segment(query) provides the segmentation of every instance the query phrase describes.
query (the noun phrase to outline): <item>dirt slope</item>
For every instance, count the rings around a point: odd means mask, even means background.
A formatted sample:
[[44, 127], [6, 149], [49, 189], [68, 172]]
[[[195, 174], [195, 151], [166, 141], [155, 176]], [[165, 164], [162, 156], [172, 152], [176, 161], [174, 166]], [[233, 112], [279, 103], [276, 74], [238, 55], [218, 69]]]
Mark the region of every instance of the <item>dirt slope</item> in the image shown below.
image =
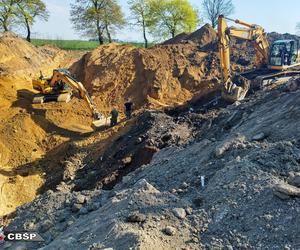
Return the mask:
[[[151, 162], [129, 173], [111, 190], [83, 190], [79, 192], [70, 192], [64, 183], [66, 189], [53, 192], [49, 191], [30, 204], [18, 209], [17, 216], [8, 229], [20, 230], [27, 229], [38, 230], [47, 241], [40, 244], [34, 243], [7, 245], [11, 250], [18, 246], [34, 249], [43, 246], [47, 249], [73, 248], [78, 249], [101, 249], [105, 248], [122, 249], [161, 249], [204, 249], [281, 249], [286, 248], [297, 249], [300, 243], [298, 225], [300, 205], [300, 183], [297, 177], [300, 173], [299, 157], [300, 147], [298, 139], [300, 131], [298, 127], [299, 99], [300, 92], [299, 87], [291, 92], [286, 86], [281, 86], [269, 91], [261, 91], [242, 103], [210, 110], [206, 113], [197, 113], [202, 108], [195, 103], [193, 107], [195, 111], [182, 112], [172, 116], [152, 111], [151, 116], [156, 118], [151, 126], [156, 133], [169, 133], [171, 138], [175, 127], [186, 124], [189, 133], [183, 133], [188, 136], [177, 147], [175, 140], [155, 154]], [[129, 132], [115, 141], [122, 152], [130, 151], [132, 147], [124, 148], [127, 137], [140, 143], [138, 129], [142, 127], [140, 122], [136, 124], [135, 133]], [[152, 139], [154, 145], [161, 145], [162, 137], [153, 134], [150, 138], [146, 137], [146, 141]], [[101, 154], [97, 163], [98, 168], [109, 162]], [[167, 132], [161, 126], [161, 120], [168, 120]], [[204, 188], [201, 183], [201, 175], [205, 178]], [[73, 183], [81, 183], [79, 178]], [[100, 173], [93, 172], [96, 177]], [[83, 175], [82, 180], [87, 176]]]
[[67, 53], [63, 51], [49, 46], [37, 47], [29, 43], [23, 39], [14, 34], [9, 32], [5, 32], [0, 34], [0, 77], [13, 78], [20, 78], [24, 80], [31, 80], [32, 77], [36, 77], [36, 74], [41, 70], [45, 73], [50, 73], [51, 68], [57, 66], [61, 62], [63, 58]]
[[[84, 103], [76, 102], [66, 107], [62, 105], [32, 105], [32, 100], [34, 93], [31, 84], [31, 79], [39, 75], [39, 71], [42, 70], [44, 74], [51, 73], [52, 69], [58, 67], [59, 64], [68, 66], [78, 56], [52, 47], [35, 47], [23, 39], [11, 33], [4, 33], [0, 35], [0, 216], [14, 211], [16, 207], [34, 199], [39, 188], [43, 185], [45, 170], [36, 171], [36, 162], [51, 150], [64, 142], [77, 131], [85, 131], [91, 131], [87, 117], [89, 114], [85, 109]], [[69, 122], [67, 125], [64, 116], [69, 113]], [[81, 127], [77, 124], [80, 123]]]

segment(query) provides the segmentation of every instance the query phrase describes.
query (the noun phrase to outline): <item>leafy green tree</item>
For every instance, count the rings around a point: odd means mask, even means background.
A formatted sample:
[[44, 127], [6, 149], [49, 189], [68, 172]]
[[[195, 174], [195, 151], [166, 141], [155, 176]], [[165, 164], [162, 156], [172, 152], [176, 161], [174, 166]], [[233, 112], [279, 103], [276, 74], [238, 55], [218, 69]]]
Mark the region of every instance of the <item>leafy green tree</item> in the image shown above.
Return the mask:
[[71, 20], [73, 24], [75, 30], [84, 35], [92, 38], [97, 37], [100, 44], [104, 44], [105, 35], [105, 31], [108, 38], [108, 40], [111, 41], [111, 36], [110, 29], [118, 28], [124, 25], [125, 21], [124, 22], [123, 14], [119, 5], [113, 0], [75, 0], [75, 4], [71, 4]]
[[115, 0], [109, 0], [103, 10], [104, 12], [104, 24], [107, 37], [107, 38], [110, 44], [112, 42], [111, 33], [112, 32], [113, 32], [117, 29], [119, 29], [125, 26], [126, 22], [125, 23], [124, 15], [121, 8], [116, 2]]
[[49, 13], [44, 2], [40, 0], [18, 0], [17, 3], [17, 10], [16, 14], [19, 18], [20, 24], [24, 26], [26, 26], [25, 27], [27, 31], [27, 41], [31, 42], [31, 28], [37, 18], [47, 21], [49, 17]]
[[191, 32], [196, 28], [199, 21], [198, 16], [198, 11], [192, 7], [188, 0], [151, 0], [151, 11], [154, 25], [151, 25], [153, 34], [160, 37], [166, 38], [170, 36], [173, 38], [178, 34], [184, 32]]
[[232, 0], [204, 0], [203, 3], [203, 8], [206, 16], [209, 21], [210, 21], [213, 28], [216, 28], [218, 21], [219, 14], [220, 15], [228, 16], [231, 15], [234, 11], [234, 6], [232, 2]]
[[15, 15], [15, 12], [16, 0], [0, 0], [0, 24], [2, 28], [4, 31], [8, 31], [12, 21]]
[[130, 8], [131, 16], [131, 20], [133, 24], [138, 26], [142, 28], [145, 49], [146, 48], [148, 47], [147, 30], [152, 24], [151, 20], [150, 1], [148, 0], [130, 0], [128, 3]]

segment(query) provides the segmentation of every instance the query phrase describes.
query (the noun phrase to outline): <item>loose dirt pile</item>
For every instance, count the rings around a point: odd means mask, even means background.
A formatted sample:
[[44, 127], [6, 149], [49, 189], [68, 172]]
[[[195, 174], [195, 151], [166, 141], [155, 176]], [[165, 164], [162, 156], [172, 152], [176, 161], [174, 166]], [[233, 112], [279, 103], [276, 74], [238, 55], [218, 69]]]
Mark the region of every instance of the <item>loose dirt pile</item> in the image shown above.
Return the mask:
[[[40, 158], [44, 157], [47, 153], [73, 136], [77, 128], [73, 128], [69, 121], [76, 120], [73, 124], [87, 124], [89, 113], [85, 111], [85, 105], [77, 102], [73, 103], [76, 111], [72, 112], [71, 106], [67, 108], [62, 105], [32, 105], [32, 99], [34, 94], [31, 83], [31, 79], [38, 76], [41, 69], [45, 75], [50, 72], [60, 64], [69, 66], [66, 61], [71, 61], [78, 56], [52, 47], [35, 47], [23, 39], [11, 33], [5, 33], [0, 35], [0, 216], [14, 211], [16, 207], [29, 201], [35, 198], [37, 191], [43, 184], [46, 170], [38, 168], [37, 163]], [[69, 124], [61, 117], [65, 116], [68, 112]], [[59, 154], [55, 157], [59, 158]]]
[[276, 40], [285, 39], [289, 39], [296, 40], [300, 41], [300, 37], [296, 35], [290, 34], [288, 33], [282, 34], [275, 32], [270, 32], [272, 33], [268, 33], [268, 38], [271, 43]]
[[63, 58], [67, 53], [63, 51], [49, 46], [37, 47], [29, 43], [23, 39], [14, 34], [9, 32], [4, 33], [0, 34], [0, 78], [18, 78], [31, 80], [41, 70], [45, 73], [50, 73], [51, 67], [55, 67], [61, 62]]
[[205, 24], [203, 27], [196, 31], [192, 33], [182, 33], [173, 38], [170, 39], [162, 43], [163, 45], [178, 44], [182, 43], [183, 44], [189, 44], [196, 43], [198, 46], [203, 47], [207, 45], [209, 45], [211, 48], [213, 43], [217, 42], [217, 34], [209, 24]]
[[209, 24], [203, 27], [187, 37], [193, 42], [186, 44], [158, 45], [149, 49], [140, 49], [125, 45], [113, 44], [102, 46], [95, 50], [87, 54], [77, 63], [73, 65], [72, 70], [79, 79], [86, 85], [88, 89], [95, 97], [96, 102], [99, 107], [108, 107], [115, 105], [121, 107], [127, 97], [131, 97], [137, 108], [153, 106], [161, 106], [179, 104], [183, 103], [190, 99], [195, 94], [205, 94], [213, 90], [218, 87], [216, 76], [220, 76], [217, 64], [217, 55], [206, 46], [215, 41], [216, 33]]

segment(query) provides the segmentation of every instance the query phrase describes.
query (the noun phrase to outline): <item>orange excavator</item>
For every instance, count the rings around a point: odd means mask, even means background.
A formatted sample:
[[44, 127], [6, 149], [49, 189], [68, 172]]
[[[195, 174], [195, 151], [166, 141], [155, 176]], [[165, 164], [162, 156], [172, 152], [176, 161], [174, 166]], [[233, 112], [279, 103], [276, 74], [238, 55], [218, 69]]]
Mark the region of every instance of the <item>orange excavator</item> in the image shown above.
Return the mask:
[[[298, 40], [277, 40], [270, 46], [267, 36], [264, 30], [261, 26], [254, 24], [250, 24], [240, 20], [234, 20], [220, 15], [218, 19], [218, 29], [219, 49], [220, 63], [223, 83], [222, 96], [226, 101], [233, 102], [244, 99], [248, 91], [253, 84], [260, 87], [266, 85], [276, 79], [283, 77], [291, 77], [300, 74], [300, 70], [295, 69], [300, 66], [299, 44]], [[256, 51], [256, 66], [254, 70], [248, 71], [234, 76], [231, 69], [230, 54], [230, 37], [251, 41]], [[239, 27], [228, 27], [227, 22], [228, 20], [240, 25]]]

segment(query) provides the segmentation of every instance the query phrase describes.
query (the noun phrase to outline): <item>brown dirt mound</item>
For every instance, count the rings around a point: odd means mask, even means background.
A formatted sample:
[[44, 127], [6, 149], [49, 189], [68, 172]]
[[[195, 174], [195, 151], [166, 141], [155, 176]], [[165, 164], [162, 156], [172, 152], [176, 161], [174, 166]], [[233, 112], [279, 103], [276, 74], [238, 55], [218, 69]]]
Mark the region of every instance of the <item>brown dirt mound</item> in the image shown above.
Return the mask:
[[217, 39], [217, 34], [216, 32], [210, 24], [206, 24], [194, 32], [190, 33], [183, 33], [179, 34], [175, 37], [164, 42], [163, 45], [175, 44], [182, 43], [196, 43], [198, 46], [203, 47], [209, 44], [210, 44], [214, 43]]
[[0, 78], [6, 77], [13, 78], [31, 79], [33, 75], [34, 76], [41, 70], [48, 73], [52, 66], [58, 65], [59, 63], [66, 54], [67, 53], [56, 48], [49, 46], [37, 47], [29, 43], [23, 39], [14, 34], [9, 32], [4, 33], [0, 34]]
[[187, 44], [158, 45], [149, 49], [140, 49], [127, 45], [112, 44], [99, 47], [93, 51], [87, 54], [78, 62], [71, 67], [71, 71], [83, 82], [91, 93], [95, 96], [95, 100], [99, 109], [106, 109], [114, 105], [121, 106], [125, 99], [131, 97], [137, 108], [148, 106], [155, 106], [174, 105], [183, 103], [192, 98], [195, 93], [204, 94], [218, 87], [214, 78], [219, 75], [217, 63], [217, 57], [214, 51], [199, 51], [199, 44], [206, 45], [215, 39], [216, 35], [214, 30], [207, 25], [189, 36], [195, 42]]
[[[45, 105], [32, 105], [33, 92], [31, 79], [39, 75], [41, 69], [45, 75], [50, 75], [53, 69], [61, 65], [69, 68], [70, 63], [80, 57], [78, 53], [62, 51], [56, 48], [47, 46], [39, 47], [34, 46], [23, 39], [11, 33], [4, 33], [0, 35], [0, 216], [14, 211], [16, 207], [24, 203], [32, 200], [36, 195], [38, 190], [44, 182], [44, 169], [39, 166], [38, 161], [55, 148], [73, 136], [79, 135], [81, 131], [80, 128], [72, 128], [73, 124], [79, 124], [83, 126], [90, 123], [91, 118], [87, 119], [90, 114], [82, 100], [74, 100], [66, 105], [61, 104], [57, 105], [53, 104]], [[54, 159], [59, 159], [60, 154], [64, 155], [64, 152], [59, 152]], [[53, 161], [49, 161], [48, 167], [54, 165]]]

